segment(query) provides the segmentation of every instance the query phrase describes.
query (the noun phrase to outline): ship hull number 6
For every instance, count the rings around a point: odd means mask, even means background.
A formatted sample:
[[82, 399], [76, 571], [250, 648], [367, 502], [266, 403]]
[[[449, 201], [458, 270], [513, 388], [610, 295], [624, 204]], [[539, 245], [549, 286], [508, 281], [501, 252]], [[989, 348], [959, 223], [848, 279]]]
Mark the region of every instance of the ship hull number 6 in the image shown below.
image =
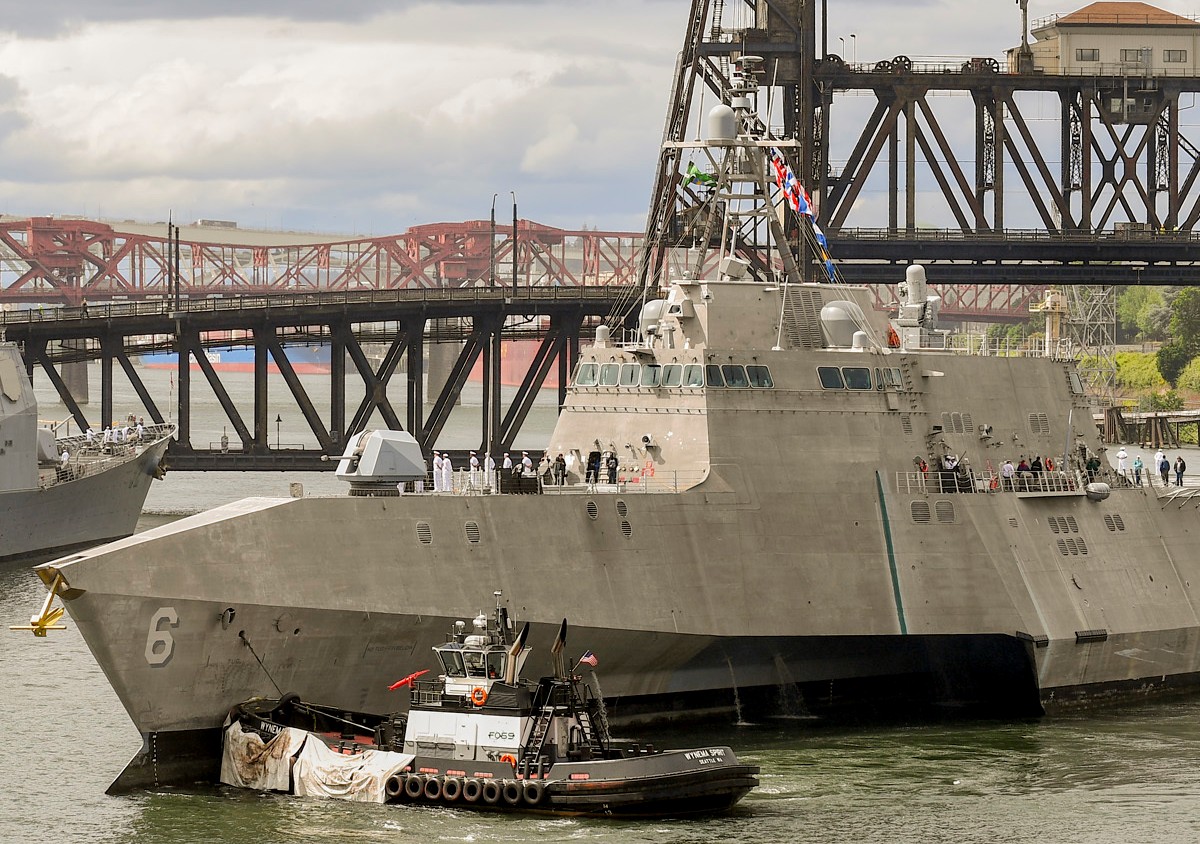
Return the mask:
[[151, 617], [145, 651], [145, 657], [150, 666], [162, 666], [167, 664], [172, 657], [175, 643], [171, 633], [171, 628], [177, 627], [179, 622], [178, 615], [175, 609], [171, 607], [164, 607], [157, 610]]

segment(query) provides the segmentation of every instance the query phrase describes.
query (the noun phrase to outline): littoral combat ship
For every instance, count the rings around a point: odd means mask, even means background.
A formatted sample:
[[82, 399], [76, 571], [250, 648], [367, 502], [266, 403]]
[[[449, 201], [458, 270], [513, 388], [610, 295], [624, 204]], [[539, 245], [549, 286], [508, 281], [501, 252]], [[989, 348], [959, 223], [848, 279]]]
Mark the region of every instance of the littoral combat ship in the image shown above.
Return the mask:
[[133, 533], [152, 480], [163, 475], [161, 460], [175, 429], [173, 425], [142, 427], [140, 434], [130, 425], [131, 436], [121, 434], [120, 441], [84, 434], [57, 438], [50, 428], [39, 426], [33, 387], [15, 343], [0, 343], [0, 562], [36, 562], [48, 560], [72, 549], [94, 545]]
[[[686, 274], [641, 308], [637, 339], [620, 343], [602, 327], [581, 355], [547, 452], [572, 456], [567, 483], [535, 495], [424, 493], [395, 496], [395, 483], [422, 473], [420, 454], [384, 459], [388, 447], [405, 453], [404, 435], [363, 435], [339, 469], [355, 484], [347, 497], [244, 500], [39, 568], [58, 592], [146, 742], [115, 787], [215, 774], [221, 719], [236, 702], [288, 692], [358, 712], [391, 712], [387, 679], [421, 668], [458, 612], [495, 587], [520, 598], [508, 611], [548, 640], [563, 613], [608, 665], [603, 692], [614, 719], [731, 709], [735, 697], [767, 707], [783, 699], [816, 715], [860, 705], [938, 707], [1015, 716], [1193, 683], [1200, 674], [1200, 522], [1188, 494], [1127, 485], [1087, 464], [1105, 452], [1073, 362], [1056, 354], [989, 356], [949, 349], [920, 267], [909, 268], [896, 320], [873, 310], [867, 290], [800, 280], [794, 238], [813, 229], [799, 217], [787, 143], [764, 137], [751, 73], [739, 73], [727, 104], [714, 108], [695, 153], [710, 172], [711, 242], [722, 241], [719, 270]], [[1041, 455], [1042, 472], [1007, 476], [1002, 465]], [[765, 234], [752, 252], [748, 230]], [[697, 247], [687, 263], [705, 267]]]

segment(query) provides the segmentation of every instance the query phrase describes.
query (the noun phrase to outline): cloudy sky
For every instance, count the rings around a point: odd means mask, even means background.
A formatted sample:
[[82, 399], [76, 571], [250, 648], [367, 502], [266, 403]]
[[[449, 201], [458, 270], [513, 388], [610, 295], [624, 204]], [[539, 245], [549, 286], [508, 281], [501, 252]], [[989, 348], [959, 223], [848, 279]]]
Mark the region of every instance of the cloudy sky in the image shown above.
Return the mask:
[[[521, 216], [568, 228], [642, 229], [675, 61], [683, 36], [689, 0], [278, 0], [58, 0], [46, 5], [0, 0], [0, 212], [14, 214], [80, 214], [115, 219], [231, 219], [244, 226], [374, 234], [395, 233], [422, 222], [487, 218], [493, 194], [498, 193], [501, 220], [511, 213], [509, 191], [516, 191]], [[999, 56], [1020, 38], [1020, 13], [1013, 0], [829, 0], [829, 48], [867, 61], [895, 56]], [[1030, 0], [1030, 18], [1067, 13], [1086, 4]], [[1182, 14], [1200, 12], [1200, 0], [1161, 0], [1153, 5]], [[737, 0], [726, 0], [727, 19], [736, 15]]]

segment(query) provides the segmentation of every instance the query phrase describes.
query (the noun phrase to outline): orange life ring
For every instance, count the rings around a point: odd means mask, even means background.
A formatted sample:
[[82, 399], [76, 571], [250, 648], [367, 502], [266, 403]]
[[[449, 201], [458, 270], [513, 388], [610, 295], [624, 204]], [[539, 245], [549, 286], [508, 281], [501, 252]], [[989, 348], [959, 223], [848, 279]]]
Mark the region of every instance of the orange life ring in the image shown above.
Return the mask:
[[648, 459], [645, 461], [643, 474], [648, 477], [654, 477], [655, 473], [655, 467], [653, 459]]
[[483, 706], [486, 702], [488, 697], [488, 693], [486, 689], [482, 687], [476, 687], [471, 690], [470, 697], [471, 701], [476, 707]]
[[515, 769], [517, 762], [516, 758], [512, 754], [504, 754], [499, 757], [499, 761], [511, 764]]
[[886, 335], [887, 343], [890, 348], [899, 348], [900, 344], [900, 339], [894, 327], [889, 324]]

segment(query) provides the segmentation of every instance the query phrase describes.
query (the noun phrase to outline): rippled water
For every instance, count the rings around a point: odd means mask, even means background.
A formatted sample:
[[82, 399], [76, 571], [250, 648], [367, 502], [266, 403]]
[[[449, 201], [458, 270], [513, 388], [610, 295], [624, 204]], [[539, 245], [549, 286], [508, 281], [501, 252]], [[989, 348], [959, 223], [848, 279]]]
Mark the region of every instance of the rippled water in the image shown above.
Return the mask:
[[[5, 631], [0, 643], [0, 714], [10, 734], [0, 771], [0, 842], [41, 840], [77, 843], [182, 844], [193, 842], [602, 842], [862, 842], [991, 842], [1084, 843], [1193, 842], [1200, 839], [1200, 701], [1169, 702], [1125, 711], [1014, 723], [960, 723], [849, 729], [806, 720], [655, 734], [659, 746], [728, 743], [746, 760], [762, 765], [762, 786], [727, 817], [665, 822], [622, 822], [477, 814], [457, 810], [351, 804], [239, 792], [219, 787], [110, 798], [103, 791], [141, 744], [138, 736], [69, 618], [68, 629], [44, 641]], [[249, 494], [285, 494], [289, 480], [301, 480], [310, 490], [336, 492], [339, 486], [330, 476], [251, 474], [229, 477], [176, 473], [153, 487], [141, 530], [174, 517], [169, 513], [199, 509]], [[39, 608], [45, 592], [31, 571], [14, 565], [0, 570], [0, 621], [20, 624]], [[195, 427], [219, 432], [219, 417], [210, 416]]]

